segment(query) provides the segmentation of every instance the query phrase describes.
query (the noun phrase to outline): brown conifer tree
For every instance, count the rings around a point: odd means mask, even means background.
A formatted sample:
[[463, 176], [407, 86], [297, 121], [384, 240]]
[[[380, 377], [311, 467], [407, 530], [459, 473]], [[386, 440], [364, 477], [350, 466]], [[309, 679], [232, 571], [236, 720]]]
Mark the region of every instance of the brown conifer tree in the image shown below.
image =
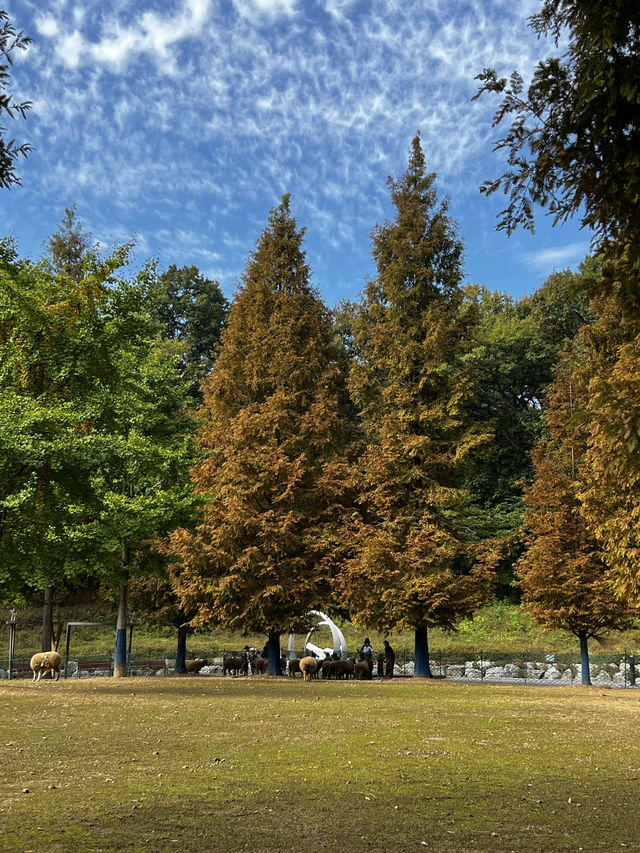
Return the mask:
[[194, 623], [240, 627], [269, 635], [269, 674], [279, 673], [279, 636], [297, 626], [310, 608], [326, 602], [329, 591], [328, 565], [339, 522], [339, 510], [345, 479], [339, 451], [344, 437], [343, 414], [346, 407], [345, 368], [333, 333], [330, 315], [310, 281], [310, 273], [302, 246], [303, 233], [291, 215], [287, 195], [272, 212], [242, 275], [242, 284], [234, 298], [214, 370], [205, 383], [199, 444], [207, 457], [192, 470], [196, 488], [205, 500], [202, 520], [195, 532], [175, 531], [171, 546], [181, 561], [174, 569], [174, 585], [185, 607], [199, 609]]
[[638, 520], [640, 516], [640, 315], [625, 314], [618, 293], [593, 301], [599, 316], [596, 324], [583, 332], [589, 382], [588, 419], [588, 443], [580, 492], [584, 515], [610, 569], [610, 578], [618, 594], [637, 605], [640, 600], [640, 537]]
[[554, 383], [548, 396], [546, 413], [549, 435], [538, 443], [533, 455], [535, 474], [534, 482], [525, 490], [527, 541], [529, 548], [517, 565], [525, 605], [535, 620], [549, 628], [562, 628], [574, 634], [580, 641], [583, 684], [590, 684], [588, 641], [591, 637], [601, 638], [611, 630], [631, 627], [633, 614], [626, 603], [615, 596], [607, 577], [607, 570], [602, 554], [588, 528], [578, 494], [583, 471], [588, 429], [580, 414], [588, 407], [584, 375], [571, 349], [566, 349], [556, 370]]
[[452, 628], [460, 617], [469, 615], [487, 595], [487, 568], [474, 567], [460, 512], [464, 495], [460, 488], [461, 473], [472, 450], [488, 438], [484, 426], [470, 426], [466, 411], [473, 389], [471, 375], [460, 359], [468, 345], [472, 318], [463, 310], [461, 288], [463, 248], [444, 202], [438, 203], [434, 174], [426, 172], [420, 137], [415, 136], [407, 170], [398, 181], [388, 180], [396, 213], [394, 221], [373, 229], [372, 250], [378, 275], [367, 284], [361, 309], [352, 329], [358, 355], [350, 377], [350, 389], [360, 413], [368, 444], [360, 463], [360, 511], [345, 532], [351, 550], [338, 584], [358, 621], [385, 630], [401, 627], [415, 629], [415, 675], [430, 677], [427, 628], [434, 625]]

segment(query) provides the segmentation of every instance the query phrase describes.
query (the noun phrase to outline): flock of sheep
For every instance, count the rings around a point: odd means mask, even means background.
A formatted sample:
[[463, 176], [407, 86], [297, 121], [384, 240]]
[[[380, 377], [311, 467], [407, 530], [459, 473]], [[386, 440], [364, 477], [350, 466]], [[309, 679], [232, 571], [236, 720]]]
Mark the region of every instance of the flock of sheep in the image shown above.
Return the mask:
[[[305, 682], [321, 674], [323, 678], [345, 678], [354, 677], [358, 679], [365, 679], [370, 677], [371, 668], [366, 660], [353, 661], [330, 658], [321, 661], [311, 656], [305, 656], [301, 660], [291, 659], [288, 663], [288, 674], [295, 677], [296, 673], [301, 673]], [[256, 656], [250, 658], [234, 656], [223, 658], [223, 675], [229, 673], [233, 675], [248, 674], [249, 663], [253, 674], [266, 674], [267, 662], [265, 658]]]
[[[320, 661], [310, 655], [299, 660], [293, 659], [288, 662], [288, 670], [290, 677], [301, 673], [305, 682], [321, 674], [323, 678], [348, 678], [365, 679], [370, 677], [371, 670], [369, 664], [366, 660], [353, 661], [330, 658]], [[228, 656], [223, 659], [223, 675], [230, 674], [234, 676], [242, 674], [247, 675], [250, 664], [252, 674], [265, 674], [267, 670], [267, 659], [256, 655], [251, 657], [245, 656]], [[55, 673], [57, 681], [60, 677], [61, 655], [54, 651], [33, 654], [29, 665], [33, 672], [33, 680], [39, 681], [43, 675]], [[186, 672], [197, 673], [208, 664], [207, 659], [186, 660]]]

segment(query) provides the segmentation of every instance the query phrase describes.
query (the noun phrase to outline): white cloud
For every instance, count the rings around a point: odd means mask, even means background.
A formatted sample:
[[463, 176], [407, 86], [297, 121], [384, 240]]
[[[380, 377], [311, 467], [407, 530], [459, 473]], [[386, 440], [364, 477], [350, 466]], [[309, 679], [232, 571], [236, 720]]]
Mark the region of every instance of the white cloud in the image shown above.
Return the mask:
[[77, 29], [70, 34], [62, 37], [58, 42], [56, 48], [56, 52], [62, 63], [73, 70], [79, 66], [81, 57], [86, 54], [86, 46], [81, 33]]
[[[149, 55], [163, 65], [165, 73], [175, 73], [175, 64], [170, 53], [171, 48], [184, 39], [199, 36], [208, 16], [210, 0], [184, 0], [183, 7], [172, 17], [147, 10], [137, 18], [125, 25], [111, 12], [104, 18], [108, 22], [97, 39], [93, 38], [94, 23], [85, 8], [79, 16], [76, 9], [73, 16], [76, 28], [71, 35], [60, 38], [56, 45], [56, 51], [62, 62], [70, 68], [77, 69], [81, 62], [108, 66], [116, 72], [124, 69], [129, 62], [142, 55]], [[40, 18], [43, 35], [53, 38], [59, 34], [61, 28], [53, 16]], [[83, 25], [88, 32], [84, 36], [81, 31]]]
[[363, 263], [367, 259], [371, 226], [390, 215], [386, 177], [403, 173], [412, 137], [420, 127], [428, 168], [438, 172], [438, 189], [456, 196], [460, 209], [477, 196], [478, 185], [500, 167], [490, 156], [491, 116], [497, 104], [489, 96], [471, 104], [476, 85], [473, 78], [483, 67], [494, 65], [502, 75], [517, 67], [527, 72], [548, 47], [527, 30], [525, 16], [539, 0], [429, 0], [238, 0], [85, 0], [81, 3], [56, 0], [29, 0], [41, 39], [33, 48], [33, 62], [20, 64], [29, 86], [19, 88], [34, 104], [31, 140], [37, 149], [26, 165], [40, 170], [29, 191], [61, 207], [73, 201], [103, 211], [104, 220], [130, 233], [144, 228], [151, 247], [175, 243], [176, 223], [195, 238], [181, 250], [194, 256], [200, 240], [205, 252], [223, 251], [226, 263], [210, 258], [220, 268], [240, 270], [270, 210], [285, 190], [293, 193], [292, 206], [322, 259], [341, 252]]
[[240, 15], [244, 17], [252, 16], [255, 12], [275, 16], [282, 14], [291, 15], [295, 12], [298, 4], [298, 0], [233, 0], [235, 8]]
[[324, 0], [324, 6], [327, 13], [339, 22], [344, 22], [347, 16], [357, 0]]
[[37, 31], [39, 34], [47, 38], [55, 37], [59, 31], [58, 23], [53, 16], [43, 16], [35, 19], [35, 23]]
[[561, 246], [537, 250], [538, 251], [525, 253], [524, 258], [526, 264], [531, 268], [540, 271], [563, 268], [574, 266], [583, 261], [589, 250], [589, 244], [587, 240], [582, 242], [574, 242]]

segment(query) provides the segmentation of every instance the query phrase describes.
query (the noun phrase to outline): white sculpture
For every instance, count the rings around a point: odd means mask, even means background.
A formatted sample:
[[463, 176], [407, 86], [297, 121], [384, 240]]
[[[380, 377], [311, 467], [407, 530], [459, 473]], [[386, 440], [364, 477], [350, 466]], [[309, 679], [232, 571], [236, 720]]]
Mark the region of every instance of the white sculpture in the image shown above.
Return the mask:
[[[323, 660], [329, 655], [333, 653], [339, 655], [341, 659], [347, 659], [347, 646], [344, 636], [339, 628], [327, 615], [320, 611], [312, 610], [307, 615], [316, 617], [320, 620], [308, 633], [306, 637], [303, 649], [303, 656], [309, 654], [313, 653], [318, 659]], [[333, 643], [333, 648], [323, 649], [311, 642], [310, 639], [315, 631], [324, 626], [328, 627], [331, 631]], [[295, 634], [290, 634], [288, 647], [290, 660], [298, 658], [295, 651]]]

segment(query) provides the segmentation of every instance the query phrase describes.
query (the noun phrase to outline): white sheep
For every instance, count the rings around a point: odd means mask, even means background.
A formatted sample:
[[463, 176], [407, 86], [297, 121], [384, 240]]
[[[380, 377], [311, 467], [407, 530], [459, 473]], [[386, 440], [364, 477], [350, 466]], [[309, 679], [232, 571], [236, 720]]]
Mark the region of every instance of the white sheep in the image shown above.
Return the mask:
[[318, 661], [314, 658], [310, 656], [302, 658], [299, 663], [301, 672], [302, 672], [304, 681], [311, 680], [312, 677], [316, 672], [318, 668]]
[[61, 655], [54, 651], [35, 653], [30, 660], [30, 668], [34, 671], [33, 680], [39, 681], [43, 673], [56, 673], [56, 680], [59, 680], [60, 674], [60, 666], [62, 662]]

